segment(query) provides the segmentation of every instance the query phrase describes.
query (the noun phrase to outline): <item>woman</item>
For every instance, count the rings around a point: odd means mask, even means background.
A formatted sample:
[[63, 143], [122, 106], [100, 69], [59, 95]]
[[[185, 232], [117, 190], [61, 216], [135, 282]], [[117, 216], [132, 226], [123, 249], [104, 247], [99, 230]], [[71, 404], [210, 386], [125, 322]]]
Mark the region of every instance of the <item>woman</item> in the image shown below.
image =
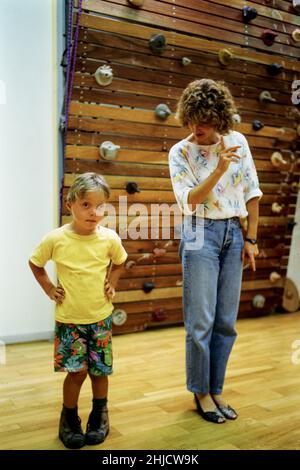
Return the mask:
[[[183, 126], [187, 126], [192, 134], [172, 147], [169, 154], [169, 164], [173, 188], [177, 202], [185, 216], [180, 247], [180, 253], [183, 269], [183, 305], [186, 334], [186, 361], [187, 387], [194, 395], [198, 412], [205, 420], [217, 423], [223, 423], [228, 419], [237, 419], [237, 413], [226, 401], [222, 394], [226, 368], [229, 356], [236, 337], [235, 325], [239, 304], [244, 256], [248, 256], [252, 267], [255, 271], [255, 257], [258, 253], [257, 236], [259, 200], [262, 196], [254, 164], [246, 138], [238, 132], [232, 130], [234, 123], [233, 117], [236, 111], [231, 93], [223, 83], [207, 79], [191, 82], [183, 92], [178, 104], [177, 117]], [[240, 218], [247, 218], [247, 230], [245, 240], [243, 239]]]

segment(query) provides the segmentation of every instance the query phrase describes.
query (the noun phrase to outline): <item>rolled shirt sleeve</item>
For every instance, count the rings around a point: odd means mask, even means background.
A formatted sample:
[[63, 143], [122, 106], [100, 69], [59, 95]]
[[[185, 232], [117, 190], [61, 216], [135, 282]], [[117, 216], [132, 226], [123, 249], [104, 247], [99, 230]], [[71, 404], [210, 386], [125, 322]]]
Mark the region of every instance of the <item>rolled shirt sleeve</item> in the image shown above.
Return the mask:
[[173, 189], [177, 203], [179, 207], [183, 214], [187, 215], [191, 215], [195, 213], [197, 209], [191, 211], [191, 206], [188, 202], [188, 197], [189, 193], [193, 188], [199, 184], [196, 180], [185, 161], [184, 156], [180, 154], [180, 150], [176, 145], [170, 150], [169, 157], [169, 167], [171, 180]]
[[261, 198], [263, 194], [259, 186], [259, 182], [254, 162], [248, 143], [244, 135], [243, 144], [244, 149], [243, 158], [243, 180], [242, 180], [244, 196], [245, 204], [251, 199], [257, 197]]
[[33, 252], [32, 252], [30, 256], [30, 260], [35, 266], [40, 267], [44, 267], [48, 261], [52, 259], [53, 249], [53, 239], [51, 235], [52, 234], [47, 234], [42, 240], [35, 248]]
[[121, 238], [115, 233], [113, 238], [111, 240], [111, 247], [110, 254], [113, 264], [118, 265], [119, 265], [125, 262], [128, 256], [126, 251], [122, 244]]

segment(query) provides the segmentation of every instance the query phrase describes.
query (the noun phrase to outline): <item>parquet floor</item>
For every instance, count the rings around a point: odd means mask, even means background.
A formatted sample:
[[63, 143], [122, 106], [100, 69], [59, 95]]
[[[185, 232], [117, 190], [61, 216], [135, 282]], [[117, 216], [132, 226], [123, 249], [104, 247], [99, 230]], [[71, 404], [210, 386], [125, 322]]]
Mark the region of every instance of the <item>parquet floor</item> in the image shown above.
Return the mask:
[[[221, 425], [211, 424], [201, 419], [195, 411], [192, 396], [185, 389], [184, 354], [184, 327], [174, 327], [114, 337], [114, 374], [110, 379], [109, 401], [111, 430], [106, 442], [96, 447], [84, 447], [83, 449], [128, 449], [300, 449], [300, 345], [298, 353], [292, 346], [295, 340], [300, 340], [300, 312], [293, 314], [282, 314], [254, 319], [239, 320], [237, 327], [239, 335], [229, 362], [225, 391], [228, 400], [240, 413], [238, 420]], [[52, 371], [52, 344], [48, 342], [36, 342], [7, 346], [7, 364], [0, 366], [0, 449], [65, 449], [57, 437], [58, 420], [61, 407], [61, 391], [64, 375]], [[79, 404], [79, 410], [84, 426], [88, 417], [91, 400], [90, 384], [88, 379], [83, 386]]]

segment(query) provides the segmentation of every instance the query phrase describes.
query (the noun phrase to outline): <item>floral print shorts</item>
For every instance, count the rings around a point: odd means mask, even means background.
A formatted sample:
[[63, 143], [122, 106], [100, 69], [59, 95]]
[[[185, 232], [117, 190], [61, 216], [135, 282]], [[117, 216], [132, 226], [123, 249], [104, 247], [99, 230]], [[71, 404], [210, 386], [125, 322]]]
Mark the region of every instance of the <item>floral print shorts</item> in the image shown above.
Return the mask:
[[105, 319], [93, 324], [69, 324], [56, 321], [55, 327], [54, 354], [55, 359], [54, 370], [60, 372], [77, 372], [81, 370], [88, 370], [90, 374], [97, 376], [112, 374], [112, 317], [111, 315]]

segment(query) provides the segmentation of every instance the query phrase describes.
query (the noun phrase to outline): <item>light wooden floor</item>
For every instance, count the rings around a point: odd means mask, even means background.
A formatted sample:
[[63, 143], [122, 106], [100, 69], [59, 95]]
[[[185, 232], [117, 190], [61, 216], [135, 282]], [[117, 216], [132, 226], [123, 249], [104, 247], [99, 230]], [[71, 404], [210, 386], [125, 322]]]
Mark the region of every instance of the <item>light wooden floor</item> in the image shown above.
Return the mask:
[[[182, 327], [178, 327], [114, 337], [114, 374], [110, 379], [110, 393], [109, 397], [111, 432], [103, 445], [84, 449], [229, 449], [300, 449], [300, 364], [292, 363], [293, 342], [300, 339], [300, 312], [255, 319], [238, 321], [239, 336], [231, 356], [225, 389], [228, 400], [240, 413], [238, 421], [217, 425], [206, 422], [195, 413], [192, 397], [185, 389], [184, 356], [184, 331]], [[57, 437], [58, 419], [61, 407], [61, 390], [64, 374], [52, 372], [52, 345], [48, 341], [7, 346], [7, 365], [0, 366], [0, 449], [64, 449]], [[85, 426], [91, 402], [90, 385], [87, 380], [82, 390], [79, 407], [80, 415]]]

